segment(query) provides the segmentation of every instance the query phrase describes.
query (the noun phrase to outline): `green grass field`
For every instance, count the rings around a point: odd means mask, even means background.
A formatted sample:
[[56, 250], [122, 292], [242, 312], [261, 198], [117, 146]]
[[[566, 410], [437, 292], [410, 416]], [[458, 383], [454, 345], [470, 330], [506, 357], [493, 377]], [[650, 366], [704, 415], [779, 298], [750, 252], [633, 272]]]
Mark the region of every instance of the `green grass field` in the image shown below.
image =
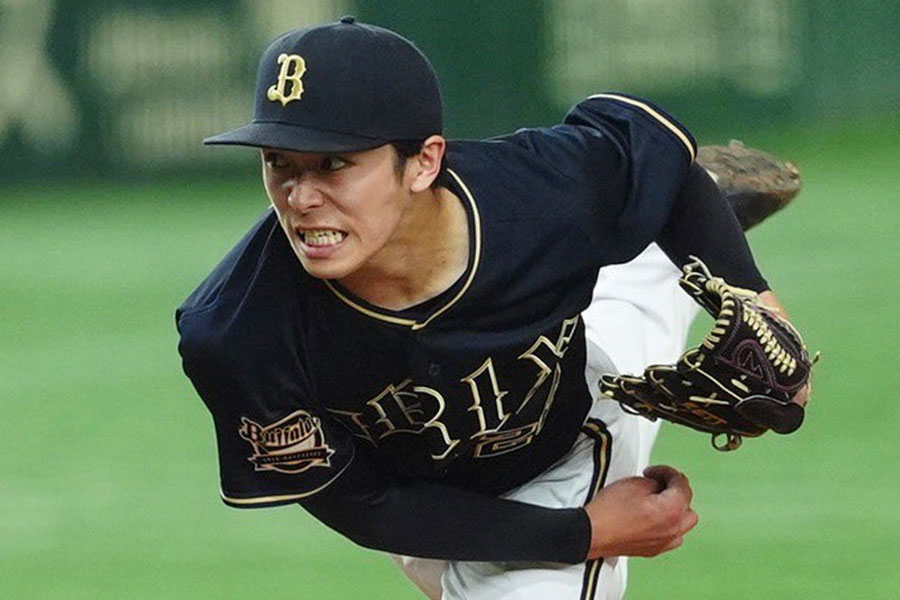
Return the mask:
[[[220, 503], [211, 420], [179, 368], [172, 310], [266, 205], [257, 183], [195, 182], [117, 185], [61, 184], [1, 189], [0, 248], [0, 503], [0, 598], [71, 599], [215, 598], [404, 599], [418, 596], [384, 556], [355, 547], [293, 507], [254, 511], [231, 510]], [[898, 144], [882, 132], [900, 129], [895, 122], [761, 135], [744, 141], [796, 159], [805, 172], [806, 188], [796, 203], [750, 236], [758, 259], [814, 348], [823, 350], [809, 422], [797, 435], [750, 440], [739, 452], [725, 456], [712, 451], [705, 436], [672, 427], [663, 430], [655, 460], [678, 465], [692, 476], [701, 523], [681, 550], [656, 559], [634, 561], [629, 598], [897, 599], [900, 593], [896, 561], [900, 544], [900, 463], [896, 309], [900, 288]]]

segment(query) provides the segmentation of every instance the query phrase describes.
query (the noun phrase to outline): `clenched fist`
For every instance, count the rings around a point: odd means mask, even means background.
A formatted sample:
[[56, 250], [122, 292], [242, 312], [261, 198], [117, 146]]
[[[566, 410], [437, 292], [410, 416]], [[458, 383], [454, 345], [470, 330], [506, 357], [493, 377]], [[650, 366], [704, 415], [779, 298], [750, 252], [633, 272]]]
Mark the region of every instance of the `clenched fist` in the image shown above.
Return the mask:
[[619, 480], [602, 489], [585, 508], [591, 522], [593, 536], [587, 559], [617, 556], [655, 556], [678, 547], [682, 544], [684, 535], [697, 524], [699, 517], [690, 506], [693, 494], [687, 478], [684, 474], [669, 466], [651, 466], [644, 470], [643, 477], [637, 476]]

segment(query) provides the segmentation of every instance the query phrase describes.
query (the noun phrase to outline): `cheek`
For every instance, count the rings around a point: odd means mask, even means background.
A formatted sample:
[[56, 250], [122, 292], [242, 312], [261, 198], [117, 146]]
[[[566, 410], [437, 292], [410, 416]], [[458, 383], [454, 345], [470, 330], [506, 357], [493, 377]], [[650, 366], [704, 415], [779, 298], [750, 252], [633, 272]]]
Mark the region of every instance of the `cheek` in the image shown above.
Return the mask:
[[286, 202], [286, 197], [282, 194], [278, 194], [277, 188], [270, 186], [267, 182], [265, 189], [271, 205], [275, 212], [280, 225], [288, 239], [292, 239], [291, 228], [287, 220], [288, 212]]
[[373, 242], [382, 244], [389, 240], [396, 231], [404, 210], [403, 199], [397, 190], [387, 190], [383, 188], [380, 193], [369, 195], [360, 214], [360, 224]]
[[280, 185], [270, 180], [264, 180], [264, 187], [270, 203], [280, 217], [286, 213], [287, 205], [287, 194], [285, 193]]

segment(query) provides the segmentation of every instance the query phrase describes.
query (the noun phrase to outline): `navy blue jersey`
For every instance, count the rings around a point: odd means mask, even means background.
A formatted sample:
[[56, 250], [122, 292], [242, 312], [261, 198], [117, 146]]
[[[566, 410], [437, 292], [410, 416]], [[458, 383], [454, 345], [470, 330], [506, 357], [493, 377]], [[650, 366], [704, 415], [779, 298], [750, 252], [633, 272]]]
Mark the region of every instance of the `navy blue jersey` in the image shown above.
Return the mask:
[[422, 480], [493, 495], [528, 481], [568, 452], [593, 401], [585, 377], [585, 338], [579, 313], [588, 306], [600, 266], [630, 260], [658, 236], [695, 154], [695, 143], [683, 127], [656, 107], [624, 95], [597, 95], [577, 105], [557, 127], [525, 130], [485, 141], [454, 141], [448, 145], [449, 187], [466, 207], [470, 234], [469, 263], [460, 280], [439, 296], [405, 311], [388, 311], [359, 299], [335, 282], [311, 278], [296, 259], [272, 211], [267, 212], [177, 311], [184, 368], [215, 420], [223, 500], [234, 506], [270, 505], [312, 498], [362, 462], [402, 480]]

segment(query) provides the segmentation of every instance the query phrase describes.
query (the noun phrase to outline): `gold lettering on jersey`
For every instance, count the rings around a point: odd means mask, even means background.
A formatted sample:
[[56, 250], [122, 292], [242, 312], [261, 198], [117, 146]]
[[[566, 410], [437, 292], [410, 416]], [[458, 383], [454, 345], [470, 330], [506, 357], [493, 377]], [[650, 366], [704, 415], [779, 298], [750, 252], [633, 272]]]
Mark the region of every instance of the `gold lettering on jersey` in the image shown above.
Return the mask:
[[[354, 436], [364, 439], [378, 447], [383, 439], [399, 434], [426, 435], [431, 458], [436, 461], [447, 459], [460, 442], [453, 433], [467, 435], [475, 458], [487, 458], [514, 451], [530, 444], [540, 432], [553, 405], [562, 377], [561, 361], [577, 331], [580, 315], [562, 321], [556, 340], [541, 334], [510, 366], [512, 377], [529, 376], [530, 364], [538, 368], [532, 381], [524, 382], [518, 393], [512, 394], [501, 385], [503, 370], [499, 374], [492, 358], [488, 357], [476, 370], [458, 380], [467, 386], [472, 401], [467, 411], [474, 414], [475, 425], [455, 420], [450, 422], [453, 431], [442, 421], [447, 405], [444, 396], [433, 388], [417, 385], [409, 377], [397, 385], [389, 384], [379, 393], [367, 401], [359, 411], [328, 409], [330, 414], [346, 426]], [[530, 383], [528, 393], [520, 393]]]
[[545, 386], [547, 378], [552, 374], [552, 378], [543, 401], [543, 406], [540, 418], [537, 423], [537, 434], [542, 428], [545, 420], [554, 402], [556, 393], [562, 374], [562, 370], [559, 362], [564, 356], [577, 328], [580, 315], [563, 321], [557, 341], [552, 343], [547, 337], [541, 335], [529, 349], [519, 357], [519, 359], [530, 360], [539, 368], [535, 381], [518, 410], [521, 411]]
[[364, 415], [360, 412], [346, 411], [328, 408], [328, 412], [334, 417], [348, 427], [348, 428], [354, 436], [364, 439], [377, 446], [376, 438], [372, 436], [371, 429], [365, 424]]
[[[501, 391], [493, 361], [490, 357], [476, 370], [461, 380], [469, 385], [473, 403], [468, 410], [475, 413], [478, 421], [478, 429], [470, 438], [475, 444], [474, 457], [485, 458], [510, 452], [530, 444], [541, 430], [554, 402], [562, 376], [561, 362], [576, 331], [580, 316], [562, 321], [559, 334], [554, 342], [543, 334], [523, 353], [519, 356], [517, 360], [529, 361], [537, 367], [534, 382], [529, 390], [516, 406], [513, 398], [505, 398], [509, 392]], [[511, 416], [521, 414], [533, 402], [540, 402], [540, 411], [537, 420], [513, 429], [503, 429]]]
[[303, 410], [298, 410], [275, 423], [265, 426], [245, 417], [241, 417], [241, 425], [238, 432], [241, 438], [252, 444], [255, 453], [247, 459], [254, 464], [257, 471], [269, 470], [293, 474], [302, 472], [314, 467], [330, 467], [329, 457], [335, 452], [326, 445], [320, 419]]
[[[374, 424], [384, 428], [376, 434], [379, 439], [401, 432], [421, 434], [427, 431], [435, 431], [439, 436], [431, 439], [432, 447], [436, 444], [441, 451], [431, 454], [432, 459], [440, 460], [446, 457], [459, 441], [452, 439], [446, 426], [439, 420], [446, 408], [445, 400], [440, 393], [430, 387], [410, 385], [412, 380], [408, 379], [397, 386], [390, 385], [379, 395], [366, 403], [378, 412], [379, 418]], [[431, 404], [429, 417], [427, 404]]]
[[476, 413], [479, 428], [474, 436], [479, 436], [491, 432], [496, 432], [506, 421], [510, 417], [503, 407], [503, 399], [509, 392], [500, 390], [497, 379], [497, 375], [491, 358], [490, 357], [475, 371], [460, 380], [469, 385], [473, 399], [473, 405], [467, 410]]
[[292, 101], [300, 99], [304, 90], [303, 84], [301, 79], [306, 71], [306, 64], [304, 59], [298, 55], [289, 55], [284, 53], [278, 56], [277, 63], [281, 66], [277, 82], [268, 88], [267, 97], [271, 102], [280, 101], [283, 107]]
[[429, 387], [412, 385], [412, 380], [408, 379], [397, 385], [389, 385], [378, 395], [366, 402], [368, 410], [364, 413], [329, 409], [329, 412], [350, 428], [354, 435], [366, 439], [377, 446], [379, 441], [391, 435], [402, 433], [423, 435], [430, 434], [428, 445], [433, 451], [430, 457], [434, 460], [441, 460], [447, 457], [460, 440], [452, 438], [448, 429], [440, 420], [446, 408], [446, 402], [439, 392]]

